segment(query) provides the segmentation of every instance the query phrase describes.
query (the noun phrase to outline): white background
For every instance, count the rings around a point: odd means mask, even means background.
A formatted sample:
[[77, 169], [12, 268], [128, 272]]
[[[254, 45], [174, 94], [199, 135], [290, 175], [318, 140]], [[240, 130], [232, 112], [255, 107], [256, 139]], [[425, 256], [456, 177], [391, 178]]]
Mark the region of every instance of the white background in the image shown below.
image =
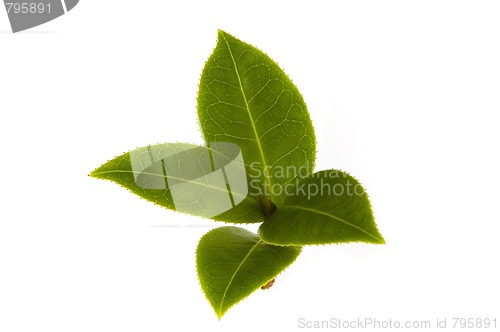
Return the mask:
[[[298, 318], [313, 320], [372, 318], [383, 320], [431, 320], [455, 317], [496, 317], [500, 326], [499, 224], [500, 60], [500, 2], [494, 1], [361, 1], [327, 2], [143, 1], [82, 1], [65, 16], [23, 33], [11, 34], [5, 10], [0, 12], [0, 331], [298, 331]], [[258, 291], [231, 309], [219, 322], [198, 285], [194, 263], [196, 243], [206, 231], [221, 224], [168, 211], [136, 197], [115, 184], [86, 177], [88, 173], [105, 161], [136, 147], [165, 142], [202, 143], [196, 116], [197, 83], [204, 64], [215, 45], [218, 27], [264, 50], [284, 68], [303, 94], [317, 130], [317, 170], [338, 167], [360, 178], [370, 195], [379, 229], [388, 243], [383, 246], [356, 244], [309, 247], [268, 291]]]

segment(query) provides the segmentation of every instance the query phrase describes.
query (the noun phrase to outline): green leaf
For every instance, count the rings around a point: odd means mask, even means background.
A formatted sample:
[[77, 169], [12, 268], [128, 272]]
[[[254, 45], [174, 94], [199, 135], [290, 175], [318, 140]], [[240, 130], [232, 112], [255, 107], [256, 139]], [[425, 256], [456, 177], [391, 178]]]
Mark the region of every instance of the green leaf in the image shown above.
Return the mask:
[[375, 224], [370, 203], [367, 194], [357, 180], [348, 174], [338, 170], [328, 170], [315, 173], [311, 176], [298, 182], [297, 186], [288, 188], [289, 195], [282, 206], [259, 227], [259, 235], [265, 242], [277, 245], [308, 245], [353, 242], [358, 241], [379, 244], [385, 243]]
[[228, 309], [271, 280], [296, 260], [301, 251], [301, 247], [285, 247], [275, 246], [262, 242], [256, 234], [242, 228], [226, 226], [214, 229], [205, 234], [200, 241], [197, 248], [196, 256], [197, 270], [201, 286], [207, 298], [220, 319]]
[[249, 194], [247, 184], [245, 169], [239, 148], [231, 143], [214, 143], [208, 148], [190, 144], [178, 143], [167, 143], [144, 147], [126, 153], [110, 161], [93, 171], [89, 176], [113, 181], [119, 184], [145, 199], [172, 210], [222, 221], [237, 223], [250, 223], [263, 221], [264, 216], [259, 206], [259, 198]]
[[285, 198], [282, 188], [296, 176], [306, 176], [312, 173], [315, 159], [315, 133], [305, 103], [297, 88], [279, 66], [268, 56], [254, 47], [237, 39], [229, 34], [219, 30], [216, 48], [204, 67], [200, 82], [198, 97], [198, 114], [203, 136], [207, 145], [214, 141], [232, 142], [240, 146], [249, 176], [249, 185], [253, 195], [263, 195], [267, 197], [279, 207]]

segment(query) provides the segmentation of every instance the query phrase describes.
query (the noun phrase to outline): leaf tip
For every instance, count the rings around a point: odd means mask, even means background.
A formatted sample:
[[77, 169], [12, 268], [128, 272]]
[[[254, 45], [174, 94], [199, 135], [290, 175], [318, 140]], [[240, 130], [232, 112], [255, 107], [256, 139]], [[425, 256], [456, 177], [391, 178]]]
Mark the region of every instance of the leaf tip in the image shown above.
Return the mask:
[[98, 173], [99, 168], [98, 168], [94, 170], [87, 175], [90, 177], [97, 178], [101, 178], [99, 176], [99, 171]]
[[375, 243], [378, 244], [386, 244], [386, 242], [384, 238], [380, 233], [378, 237], [379, 242]]
[[370, 243], [375, 244], [381, 245], [386, 244], [385, 238], [382, 235], [379, 230], [377, 226], [374, 221], [374, 228], [375, 226], [373, 238], [376, 239]]
[[219, 38], [224, 36], [228, 34], [227, 33], [221, 29], [218, 29], [218, 36]]

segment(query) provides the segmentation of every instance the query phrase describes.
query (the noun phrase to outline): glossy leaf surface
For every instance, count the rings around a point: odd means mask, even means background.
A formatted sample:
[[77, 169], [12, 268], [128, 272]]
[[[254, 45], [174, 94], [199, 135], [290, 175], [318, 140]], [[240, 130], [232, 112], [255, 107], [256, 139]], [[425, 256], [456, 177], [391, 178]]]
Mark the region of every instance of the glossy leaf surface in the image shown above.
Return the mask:
[[196, 145], [181, 143], [166, 143], [137, 149], [124, 154], [110, 161], [93, 171], [90, 175], [94, 177], [113, 181], [128, 189], [139, 196], [154, 203], [172, 210], [222, 221], [237, 223], [249, 223], [263, 221], [264, 215], [260, 208], [258, 198], [249, 194], [247, 184], [245, 168], [239, 149], [236, 145], [224, 143], [213, 143], [211, 148], [201, 147]]
[[315, 173], [311, 176], [300, 181], [296, 187], [290, 188], [287, 198], [282, 206], [259, 227], [259, 235], [265, 242], [277, 245], [309, 245], [354, 242], [364, 242], [378, 244], [384, 243], [384, 239], [379, 232], [375, 223], [370, 203], [367, 195], [360, 183], [350, 175], [338, 170], [328, 170]]
[[313, 172], [315, 157], [315, 133], [305, 103], [297, 88], [279, 66], [263, 52], [223, 31], [219, 31], [216, 48], [204, 67], [200, 82], [198, 97], [198, 116], [203, 135], [207, 144], [213, 141], [233, 142], [241, 148], [249, 176], [251, 192], [255, 195], [263, 194], [279, 207], [285, 198], [281, 188], [301, 172], [304, 177]]
[[287, 247], [275, 246], [262, 242], [257, 235], [243, 228], [227, 226], [214, 229], [203, 236], [199, 243], [196, 254], [197, 270], [201, 286], [209, 302], [220, 319], [228, 309], [246, 297], [254, 291], [265, 285], [294, 261], [300, 253], [301, 247]]

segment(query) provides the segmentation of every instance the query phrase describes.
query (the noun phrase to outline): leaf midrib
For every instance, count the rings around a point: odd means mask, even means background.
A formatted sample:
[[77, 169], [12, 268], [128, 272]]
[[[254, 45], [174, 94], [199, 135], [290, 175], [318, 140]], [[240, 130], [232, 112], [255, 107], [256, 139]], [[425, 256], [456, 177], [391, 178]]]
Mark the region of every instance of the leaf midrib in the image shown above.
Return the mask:
[[262, 242], [262, 240], [259, 240], [249, 251], [238, 266], [237, 268], [231, 277], [231, 278], [223, 294], [219, 308], [219, 314], [222, 313], [222, 309], [224, 301], [226, 297], [227, 292], [233, 281], [235, 276], [236, 276], [243, 265], [248, 258], [252, 253]]
[[329, 217], [329, 218], [337, 220], [349, 226], [354, 228], [371, 237], [377, 240], [377, 241], [381, 241], [383, 240], [379, 238], [366, 231], [358, 226], [355, 225], [343, 219], [328, 213], [317, 210], [316, 209], [299, 206], [285, 205], [287, 206], [282, 206], [281, 209], [286, 208], [291, 209], [295, 209], [307, 211], [314, 213], [315, 213]]
[[[111, 170], [107, 171], [102, 171], [95, 173], [91, 173], [94, 175], [113, 173], [127, 173], [143, 175], [149, 175], [155, 177], [160, 177], [164, 179], [168, 178], [169, 177], [176, 180], [186, 180], [186, 179], [173, 176], [170, 176], [160, 175], [156, 173], [142, 172], [135, 171], [121, 170]], [[217, 187], [212, 186], [205, 183], [203, 183], [204, 186], [210, 189], [214, 189], [218, 191], [224, 192], [223, 188]], [[202, 183], [193, 181], [194, 180], [189, 180], [186, 182], [191, 182], [199, 184], [203, 184]], [[245, 200], [249, 199], [250, 194], [249, 196], [248, 194], [244, 197], [244, 201]], [[243, 197], [237, 193], [232, 193], [232, 194], [237, 196], [238, 197]], [[170, 191], [169, 185], [166, 189], [166, 190]], [[147, 188], [142, 188], [138, 186], [139, 188], [144, 189], [149, 189]]]
[[[223, 33], [221, 33], [222, 37], [223, 37], [229, 51], [230, 56], [233, 64], [242, 94], [247, 112], [250, 119], [250, 121], [257, 145], [263, 166], [263, 174], [267, 183], [263, 184], [269, 188], [273, 188], [270, 177], [267, 175], [268, 169], [267, 162], [265, 157], [260, 138], [257, 132], [257, 128], [255, 127], [255, 123], [252, 115], [250, 109], [240, 76], [235, 59], [228, 41]], [[269, 193], [269, 197], [272, 201], [272, 192], [269, 190], [266, 191]]]

